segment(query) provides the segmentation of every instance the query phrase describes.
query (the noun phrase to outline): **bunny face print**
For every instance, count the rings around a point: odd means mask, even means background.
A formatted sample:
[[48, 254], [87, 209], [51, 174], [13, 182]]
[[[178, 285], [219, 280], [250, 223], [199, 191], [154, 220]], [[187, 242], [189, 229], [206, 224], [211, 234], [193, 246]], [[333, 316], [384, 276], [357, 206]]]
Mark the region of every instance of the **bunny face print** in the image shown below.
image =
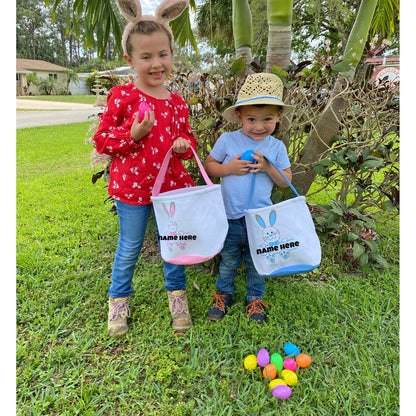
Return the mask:
[[276, 226], [277, 214], [273, 208], [268, 215], [268, 222], [260, 215], [256, 213], [255, 217], [257, 224], [261, 228], [263, 241], [259, 246], [256, 251], [257, 254], [264, 256], [271, 262], [275, 263], [275, 256], [280, 256], [284, 258], [288, 258], [289, 252], [298, 248], [300, 243], [292, 238], [288, 239], [284, 237], [282, 238], [280, 233]]
[[276, 214], [275, 210], [272, 210], [269, 215], [269, 224], [271, 225], [266, 225], [265, 221], [263, 219], [260, 215], [256, 215], [256, 220], [257, 222], [263, 230], [262, 229], [263, 240], [267, 243], [272, 243], [278, 241], [280, 236], [279, 231], [274, 226], [274, 225], [276, 221]]

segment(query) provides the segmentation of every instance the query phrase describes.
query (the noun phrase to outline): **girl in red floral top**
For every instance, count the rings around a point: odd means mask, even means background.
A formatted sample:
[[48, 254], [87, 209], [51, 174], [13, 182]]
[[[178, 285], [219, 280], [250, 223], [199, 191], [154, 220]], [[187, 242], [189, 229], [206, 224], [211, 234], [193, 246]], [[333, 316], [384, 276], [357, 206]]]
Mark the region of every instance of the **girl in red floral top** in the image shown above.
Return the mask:
[[[133, 274], [142, 246], [151, 204], [150, 196], [154, 182], [167, 151], [173, 146], [173, 153], [161, 192], [195, 185], [179, 159], [185, 160], [193, 157], [191, 146], [195, 149], [196, 143], [188, 122], [188, 106], [182, 97], [165, 87], [164, 83], [170, 75], [172, 66], [173, 38], [170, 30], [165, 23], [143, 19], [128, 25], [125, 30], [124, 57], [132, 69], [136, 70], [138, 77], [134, 83], [113, 87], [109, 93], [106, 107], [100, 119], [99, 127], [93, 139], [96, 151], [112, 156], [108, 192], [116, 201], [119, 223], [119, 241], [115, 257], [109, 294], [108, 333], [115, 336], [124, 336], [128, 330], [127, 319], [130, 315], [129, 298], [133, 292], [132, 283]], [[183, 331], [191, 327], [191, 323], [186, 296], [186, 280], [184, 266], [176, 265], [164, 262], [165, 281], [173, 322], [172, 327], [178, 331]], [[145, 113], [143, 120], [139, 120], [138, 107], [144, 100], [152, 111]]]

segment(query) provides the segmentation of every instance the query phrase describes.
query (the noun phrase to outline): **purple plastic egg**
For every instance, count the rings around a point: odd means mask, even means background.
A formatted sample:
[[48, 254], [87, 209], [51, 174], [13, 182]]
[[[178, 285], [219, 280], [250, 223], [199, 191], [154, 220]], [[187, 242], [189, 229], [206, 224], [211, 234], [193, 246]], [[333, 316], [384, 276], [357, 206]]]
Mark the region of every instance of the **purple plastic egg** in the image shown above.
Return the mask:
[[289, 398], [291, 395], [292, 391], [290, 387], [282, 384], [283, 385], [278, 385], [274, 388], [272, 392], [273, 396], [277, 397], [279, 400], [283, 400]]
[[142, 101], [139, 106], [139, 110], [138, 108], [139, 114], [139, 122], [140, 122], [144, 119], [145, 115], [146, 112], [150, 112], [151, 110], [150, 106], [144, 101]]
[[270, 357], [268, 351], [265, 349], [261, 349], [258, 351], [257, 358], [257, 362], [260, 367], [264, 367], [270, 363]]
[[295, 360], [291, 358], [288, 358], [283, 361], [283, 366], [284, 368], [292, 371], [295, 372], [297, 368], [297, 364]]

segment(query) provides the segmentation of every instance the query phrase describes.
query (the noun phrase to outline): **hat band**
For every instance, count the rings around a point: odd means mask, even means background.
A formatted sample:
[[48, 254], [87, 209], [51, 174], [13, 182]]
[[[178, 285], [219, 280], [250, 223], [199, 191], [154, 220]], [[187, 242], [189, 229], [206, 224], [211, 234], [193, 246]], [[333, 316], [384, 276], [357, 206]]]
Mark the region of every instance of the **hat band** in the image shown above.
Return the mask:
[[249, 102], [261, 99], [269, 99], [276, 100], [280, 103], [284, 105], [284, 103], [280, 98], [272, 96], [257, 96], [259, 97], [255, 97], [237, 101], [235, 104], [235, 106], [236, 106]]

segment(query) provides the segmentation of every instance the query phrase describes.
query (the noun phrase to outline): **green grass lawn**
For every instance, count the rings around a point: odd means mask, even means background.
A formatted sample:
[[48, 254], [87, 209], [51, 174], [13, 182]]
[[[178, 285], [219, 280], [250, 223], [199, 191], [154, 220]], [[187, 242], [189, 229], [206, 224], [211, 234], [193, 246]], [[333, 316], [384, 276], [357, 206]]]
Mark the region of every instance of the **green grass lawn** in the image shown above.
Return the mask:
[[17, 99], [34, 100], [48, 101], [63, 102], [80, 103], [85, 104], [95, 104], [97, 96], [93, 95], [38, 95], [34, 96], [24, 96], [16, 97]]
[[[103, 203], [107, 195], [103, 181], [91, 184], [91, 175], [98, 170], [90, 166], [89, 155], [91, 148], [83, 143], [90, 123], [67, 125], [63, 134], [59, 126], [17, 130], [16, 220], [17, 224], [17, 305], [16, 374], [18, 415], [156, 415], [251, 415], [319, 416], [350, 415], [399, 415], [399, 243], [396, 223], [381, 242], [383, 253], [391, 265], [387, 271], [373, 270], [367, 274], [343, 272], [343, 268], [333, 262], [333, 248], [323, 242], [323, 260], [320, 268], [306, 276], [267, 279], [264, 301], [269, 305], [267, 325], [260, 327], [248, 321], [245, 315], [245, 284], [243, 270], [238, 277], [235, 302], [222, 322], [214, 323], [205, 318], [211, 302], [210, 291], [215, 288], [215, 276], [202, 266], [187, 267], [188, 291], [193, 327], [185, 336], [173, 336], [161, 261], [144, 256], [139, 261], [134, 280], [135, 292], [131, 300], [130, 332], [121, 340], [109, 338], [106, 333], [108, 290], [113, 258], [117, 243], [117, 218], [108, 213], [109, 206]], [[313, 358], [311, 366], [298, 372], [299, 379], [290, 398], [284, 401], [274, 399], [258, 368], [251, 373], [243, 368], [243, 358], [263, 348], [283, 354], [283, 345], [291, 341]], [[194, 289], [194, 280], [201, 290]]]

